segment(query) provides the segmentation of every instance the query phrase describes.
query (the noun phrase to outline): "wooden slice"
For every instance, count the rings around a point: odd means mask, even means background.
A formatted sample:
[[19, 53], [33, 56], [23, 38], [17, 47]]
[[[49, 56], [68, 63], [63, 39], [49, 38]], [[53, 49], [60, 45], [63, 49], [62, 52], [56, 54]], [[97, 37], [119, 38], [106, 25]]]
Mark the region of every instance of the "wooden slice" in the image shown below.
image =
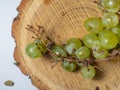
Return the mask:
[[70, 38], [74, 37], [83, 38], [83, 36], [87, 33], [83, 25], [85, 19], [92, 16], [102, 16], [102, 11], [98, 10], [97, 6], [93, 1], [95, 0], [22, 0], [22, 1], [18, 8], [17, 9], [19, 13], [18, 16], [14, 19], [12, 29], [12, 34], [15, 39], [16, 45], [14, 56], [15, 60], [19, 63], [20, 63], [19, 67], [24, 74], [30, 76], [33, 84], [34, 85], [39, 89], [42, 90], [100, 90], [120, 90], [120, 62], [104, 62], [98, 63], [98, 65], [102, 70], [102, 72], [98, 73], [95, 79], [86, 79], [82, 77], [79, 71], [77, 72], [68, 72], [66, 71], [62, 68], [60, 63], [59, 63], [53, 68], [50, 67], [55, 63], [51, 62], [50, 58], [43, 57], [41, 58], [36, 59], [32, 59], [27, 56], [25, 52], [25, 48], [27, 44], [33, 42], [32, 36], [34, 35], [24, 28], [28, 25], [33, 25], [36, 29], [38, 25], [45, 27], [45, 31], [49, 37], [51, 37], [56, 43], [61, 44], [65, 42]]

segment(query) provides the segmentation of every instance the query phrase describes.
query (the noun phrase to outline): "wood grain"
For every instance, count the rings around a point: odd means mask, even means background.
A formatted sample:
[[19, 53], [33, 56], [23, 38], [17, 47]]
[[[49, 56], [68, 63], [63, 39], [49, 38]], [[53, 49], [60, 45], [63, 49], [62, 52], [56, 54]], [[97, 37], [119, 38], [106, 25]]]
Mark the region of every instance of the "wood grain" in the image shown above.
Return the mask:
[[84, 20], [89, 17], [96, 16], [100, 16], [102, 15], [101, 11], [99, 11], [95, 3], [93, 3], [93, 0], [22, 0], [21, 3], [17, 9], [19, 13], [15, 19], [14, 19], [12, 27], [12, 34], [15, 39], [16, 45], [14, 56], [15, 60], [19, 63], [20, 63], [19, 67], [24, 74], [30, 76], [33, 84], [34, 85], [40, 90], [94, 90], [99, 87], [100, 89], [101, 90], [120, 90], [120, 62], [114, 63], [116, 62], [106, 62], [98, 63], [99, 67], [103, 70], [102, 72], [98, 73], [96, 78], [91, 80], [85, 79], [82, 77], [79, 71], [78, 72], [70, 73], [72, 72], [67, 72], [61, 68], [60, 63], [59, 63], [54, 67], [56, 68], [51, 68], [52, 64], [53, 64], [50, 59], [51, 58], [47, 58], [43, 57], [38, 59], [33, 60], [27, 56], [25, 52], [25, 48], [27, 44], [33, 41], [34, 40], [30, 37], [34, 36], [24, 28], [28, 25], [31, 25], [37, 28], [37, 25], [40, 25], [44, 27], [47, 34], [50, 37], [57, 43], [60, 44], [64, 43], [67, 40], [72, 37], [76, 37], [83, 38], [84, 34], [88, 34], [83, 26]]

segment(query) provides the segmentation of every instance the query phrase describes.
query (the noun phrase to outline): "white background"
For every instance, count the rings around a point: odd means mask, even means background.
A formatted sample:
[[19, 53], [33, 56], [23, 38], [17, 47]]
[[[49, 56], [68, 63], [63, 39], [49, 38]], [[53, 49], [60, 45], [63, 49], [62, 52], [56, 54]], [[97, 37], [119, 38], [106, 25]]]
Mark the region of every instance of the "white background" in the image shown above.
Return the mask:
[[[12, 64], [15, 62], [13, 57], [14, 47], [15, 49], [15, 44], [14, 40], [11, 35], [11, 28], [12, 22], [14, 18], [17, 14], [16, 7], [19, 5], [21, 0], [0, 0], [0, 90], [36, 90], [38, 89], [31, 84], [31, 80], [28, 79], [28, 77], [23, 75], [19, 68], [18, 68], [14, 65]], [[9, 87], [4, 85], [4, 82], [7, 80], [13, 80], [15, 84], [13, 87]]]

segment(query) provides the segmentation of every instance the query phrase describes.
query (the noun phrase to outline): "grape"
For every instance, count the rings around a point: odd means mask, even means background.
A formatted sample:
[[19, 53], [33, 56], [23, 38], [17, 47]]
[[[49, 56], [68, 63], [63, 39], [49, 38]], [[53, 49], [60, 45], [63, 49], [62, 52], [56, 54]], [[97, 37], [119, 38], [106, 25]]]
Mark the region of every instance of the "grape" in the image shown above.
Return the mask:
[[87, 46], [84, 46], [80, 47], [80, 48], [76, 50], [75, 54], [78, 59], [85, 59], [89, 57], [90, 56], [90, 52], [89, 48], [85, 47]]
[[42, 53], [46, 53], [47, 52], [47, 48], [43, 45], [42, 41], [37, 39], [37, 40], [34, 41], [34, 42], [38, 48]]
[[93, 51], [93, 56], [97, 59], [102, 59], [106, 58], [109, 54], [108, 50], [103, 48], [101, 48], [101, 49]]
[[102, 18], [102, 22], [104, 26], [104, 27], [109, 28], [111, 28], [117, 25], [118, 25], [119, 21], [119, 19], [117, 15], [113, 13], [108, 13], [104, 14], [104, 16]]
[[64, 47], [59, 45], [54, 45], [56, 46], [53, 46], [51, 50], [58, 56], [63, 57], [67, 57], [67, 53], [65, 52]]
[[84, 66], [84, 63], [77, 62], [77, 64], [80, 68]]
[[119, 35], [118, 40], [119, 42], [118, 42], [120, 46], [120, 36]]
[[97, 5], [98, 7], [101, 11], [105, 11], [105, 8], [103, 6], [102, 0], [97, 0]]
[[26, 53], [29, 57], [33, 58], [37, 58], [41, 56], [42, 55], [40, 51], [37, 47], [35, 43], [31, 43], [27, 45], [26, 48]]
[[118, 38], [115, 34], [110, 31], [106, 30], [104, 30], [99, 33], [99, 38], [101, 46], [106, 49], [111, 49], [115, 48], [118, 43]]
[[64, 61], [62, 63], [62, 67], [67, 71], [73, 72], [72, 71], [76, 70], [77, 66], [78, 65], [74, 62]]
[[87, 67], [85, 66], [81, 68], [81, 73], [84, 78], [90, 79], [94, 78], [94, 77], [96, 73], [96, 71], [94, 67], [90, 65]]
[[101, 0], [101, 3], [105, 9], [109, 12], [113, 12], [114, 13], [119, 11], [120, 9], [120, 0]]
[[118, 36], [119, 43], [120, 45], [120, 25], [118, 25], [110, 29], [112, 32]]
[[96, 49], [100, 47], [100, 43], [98, 38], [96, 34], [94, 34], [90, 33], [90, 34], [85, 35], [83, 39], [83, 43], [88, 47], [92, 49]]
[[101, 19], [97, 17], [92, 17], [87, 19], [86, 19], [84, 23], [84, 25], [87, 30], [88, 31], [92, 33], [99, 33], [99, 31], [103, 29], [103, 27]]
[[118, 25], [110, 29], [112, 32], [119, 36], [120, 36], [120, 25]]
[[66, 44], [66, 50], [68, 54], [72, 55], [76, 50], [82, 46], [82, 45], [81, 41], [77, 38], [72, 38], [68, 40]]

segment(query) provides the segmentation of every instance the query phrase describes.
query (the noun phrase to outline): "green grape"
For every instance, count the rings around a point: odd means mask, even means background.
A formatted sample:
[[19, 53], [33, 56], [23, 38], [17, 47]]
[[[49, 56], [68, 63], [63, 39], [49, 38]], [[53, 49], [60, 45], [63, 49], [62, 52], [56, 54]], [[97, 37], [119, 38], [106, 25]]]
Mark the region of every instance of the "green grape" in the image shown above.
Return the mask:
[[100, 47], [100, 43], [98, 38], [96, 34], [94, 34], [90, 33], [90, 34], [85, 35], [83, 39], [83, 41], [84, 45], [92, 49], [96, 49]]
[[98, 7], [101, 11], [105, 11], [105, 8], [103, 6], [102, 0], [97, 0], [97, 5]]
[[118, 25], [110, 29], [112, 32], [118, 36], [119, 44], [120, 46], [120, 25]]
[[103, 48], [107, 49], [111, 49], [115, 48], [118, 43], [118, 38], [115, 34], [110, 31], [106, 30], [104, 30], [100, 32], [98, 38], [99, 36], [100, 43]]
[[91, 79], [95, 77], [96, 71], [94, 67], [90, 65], [87, 67], [85, 66], [81, 68], [81, 73], [84, 78]]
[[62, 62], [62, 66], [66, 71], [70, 71], [71, 72], [76, 70], [77, 66], [78, 65], [74, 62], [64, 61]]
[[113, 12], [114, 13], [119, 11], [120, 9], [120, 0], [101, 0], [101, 3], [105, 9], [109, 12]]
[[120, 46], [120, 35], [118, 38], [119, 42], [118, 42]]
[[42, 55], [40, 51], [36, 45], [35, 43], [31, 43], [27, 45], [26, 48], [26, 53], [29, 57], [33, 58], [37, 58], [41, 56]]
[[34, 42], [38, 48], [42, 53], [46, 53], [47, 52], [47, 48], [43, 45], [42, 41], [37, 39], [37, 40], [34, 41]]
[[104, 27], [109, 28], [116, 27], [114, 26], [118, 25], [119, 21], [119, 19], [117, 15], [118, 14], [111, 13], [107, 13], [103, 15], [105, 16], [102, 17], [102, 22], [104, 26]]
[[106, 58], [109, 54], [108, 50], [103, 48], [101, 48], [101, 49], [93, 51], [93, 56], [97, 59], [102, 59]]
[[59, 56], [62, 57], [67, 57], [67, 53], [65, 52], [64, 47], [59, 45], [54, 45], [56, 46], [53, 46], [51, 50], [59, 57]]
[[77, 62], [77, 64], [80, 68], [84, 66], [84, 63]]
[[90, 52], [89, 48], [85, 47], [87, 46], [84, 46], [80, 47], [80, 48], [76, 50], [75, 54], [78, 59], [85, 59], [89, 57], [90, 56]]
[[103, 27], [102, 23], [101, 18], [96, 17], [92, 17], [87, 19], [86, 19], [84, 23], [84, 25], [87, 30], [88, 31], [92, 33], [99, 33], [99, 30], [100, 32], [103, 28]]
[[117, 35], [120, 36], [120, 25], [118, 25], [112, 28], [110, 28], [111, 31]]
[[72, 38], [68, 40], [66, 44], [66, 50], [68, 54], [72, 55], [76, 50], [82, 46], [82, 45], [81, 41], [77, 38]]

